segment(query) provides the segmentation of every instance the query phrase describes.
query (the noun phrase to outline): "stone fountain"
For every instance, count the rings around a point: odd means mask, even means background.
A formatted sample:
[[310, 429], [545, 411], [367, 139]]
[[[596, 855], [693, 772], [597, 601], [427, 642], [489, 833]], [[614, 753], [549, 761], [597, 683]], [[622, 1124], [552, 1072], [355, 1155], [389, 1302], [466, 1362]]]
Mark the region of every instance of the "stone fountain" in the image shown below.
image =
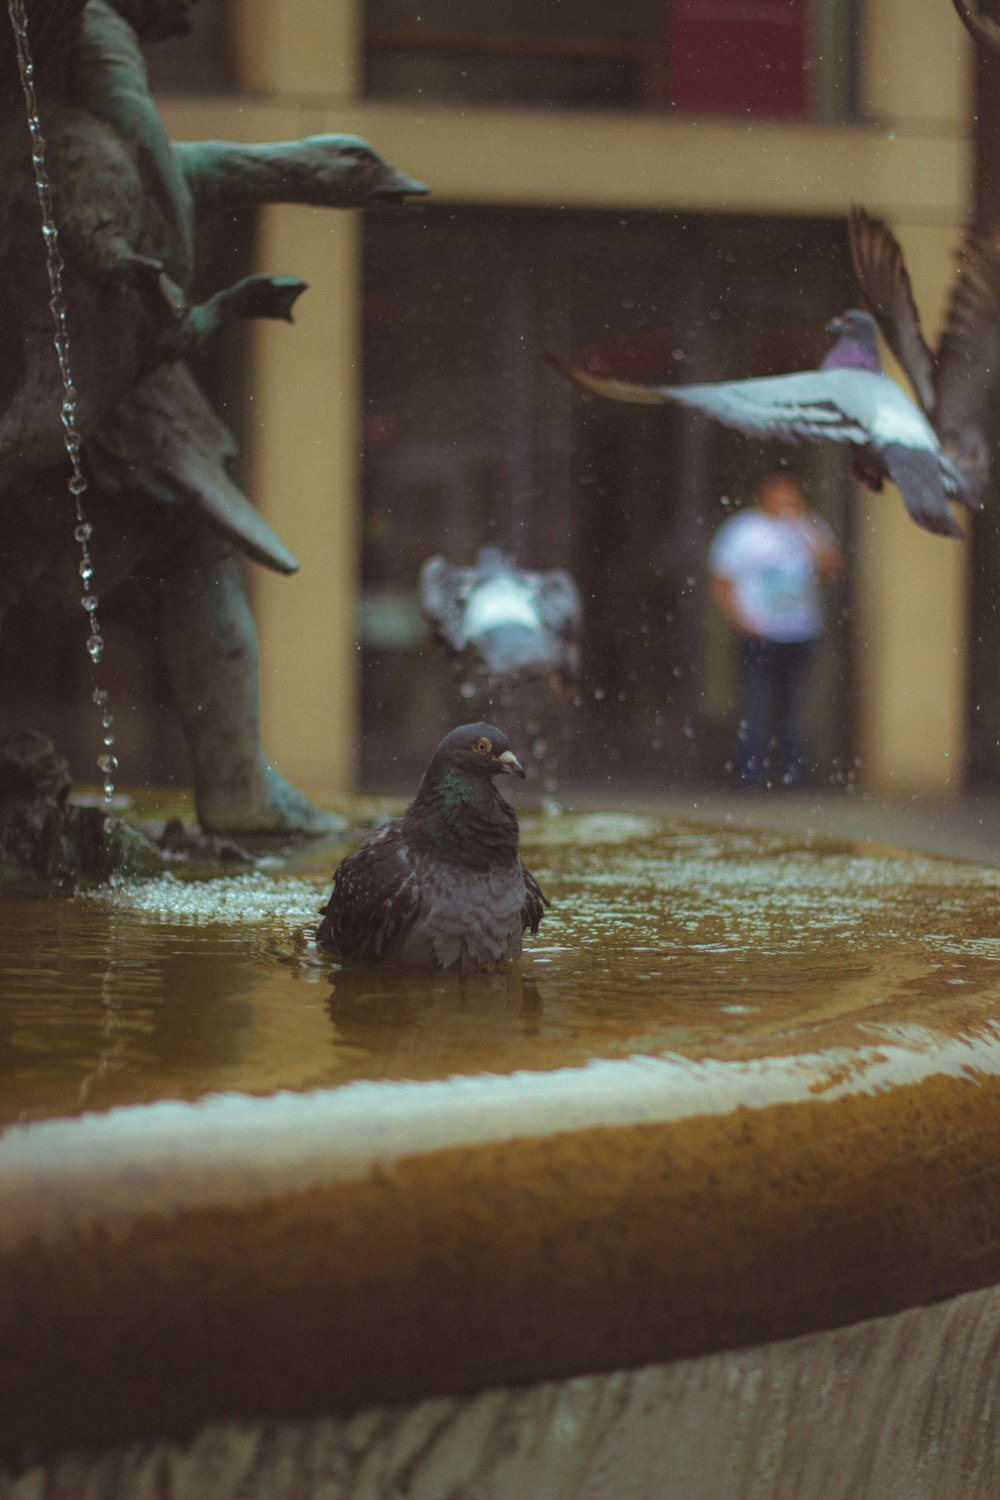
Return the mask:
[[[813, 834], [755, 832], [639, 808], [525, 821], [526, 854], [554, 905], [521, 966], [466, 978], [331, 969], [311, 940], [337, 846], [312, 839], [284, 861], [201, 882], [174, 868], [70, 896], [30, 887], [0, 899], [0, 1488], [4, 1500], [240, 1500], [332, 1496], [659, 1497], [663, 1500], [987, 1496], [1000, 1490], [997, 1442], [1000, 1233], [997, 869]], [[174, 6], [87, 3], [36, 7], [38, 88], [61, 220], [94, 541], [113, 538], [122, 571], [154, 552], [190, 610], [165, 622], [206, 825], [317, 831], [323, 817], [265, 769], [257, 741], [252, 641], [234, 561], [238, 549], [281, 568], [292, 562], [225, 474], [229, 440], [183, 361], [226, 316], [285, 315], [296, 288], [274, 277], [224, 290], [203, 307], [188, 306], [190, 215], [218, 203], [291, 197], [330, 204], [417, 191], [358, 143], [335, 138], [270, 147], [169, 147], [154, 116], [136, 44], [174, 15]], [[59, 542], [60, 380], [45, 362], [44, 282], [10, 225], [32, 200], [12, 91], [3, 111], [3, 290], [22, 339], [7, 346], [0, 425], [8, 586], [76, 598], [79, 555]], [[50, 744], [28, 735], [9, 748], [0, 784], [1, 854], [26, 867], [44, 848], [56, 879], [94, 831], [66, 805], [67, 767]], [[60, 175], [74, 143], [107, 173], [108, 223], [89, 223], [81, 175]], [[223, 715], [238, 710], [237, 754], [217, 743]], [[214, 677], [199, 665], [229, 648], [236, 666]]]

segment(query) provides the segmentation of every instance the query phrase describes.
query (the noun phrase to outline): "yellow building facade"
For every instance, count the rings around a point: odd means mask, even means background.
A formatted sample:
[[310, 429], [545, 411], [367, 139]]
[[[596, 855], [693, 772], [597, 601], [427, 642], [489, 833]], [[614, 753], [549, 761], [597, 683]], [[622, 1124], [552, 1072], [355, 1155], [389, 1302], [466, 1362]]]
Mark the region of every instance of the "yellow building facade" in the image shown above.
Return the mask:
[[[264, 140], [343, 130], [366, 137], [395, 165], [426, 183], [438, 200], [466, 204], [840, 217], [856, 201], [891, 222], [903, 244], [928, 335], [935, 334], [951, 279], [957, 232], [969, 215], [972, 175], [972, 48], [948, 0], [863, 0], [859, 84], [861, 121], [844, 124], [727, 121], [666, 115], [469, 108], [366, 100], [362, 95], [364, 30], [361, 0], [238, 0], [233, 9], [239, 76], [236, 92], [199, 99], [170, 98], [161, 111], [174, 139]], [[250, 490], [259, 507], [303, 562], [294, 580], [255, 575], [265, 749], [281, 772], [313, 794], [354, 788], [360, 700], [357, 638], [362, 371], [361, 225], [358, 213], [281, 206], [265, 211], [258, 240], [259, 269], [295, 271], [311, 284], [297, 325], [255, 324]], [[952, 544], [917, 530], [894, 496], [857, 494], [856, 693], [858, 780], [870, 792], [941, 795], [957, 789], [962, 774], [967, 670], [968, 544]]]

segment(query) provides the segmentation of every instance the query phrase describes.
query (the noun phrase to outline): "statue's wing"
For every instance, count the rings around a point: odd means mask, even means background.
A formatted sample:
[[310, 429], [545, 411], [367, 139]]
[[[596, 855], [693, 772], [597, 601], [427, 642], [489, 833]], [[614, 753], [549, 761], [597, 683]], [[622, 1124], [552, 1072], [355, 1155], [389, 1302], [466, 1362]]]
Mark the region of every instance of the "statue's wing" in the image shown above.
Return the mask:
[[226, 472], [226, 463], [237, 451], [234, 438], [216, 414], [186, 365], [177, 362], [161, 365], [141, 379], [131, 396], [103, 422], [88, 447], [87, 456], [96, 483], [106, 490], [138, 490], [159, 503], [192, 506], [206, 522], [230, 538], [254, 560], [284, 574], [296, 571], [299, 563]]
[[454, 651], [463, 651], [467, 643], [465, 609], [471, 570], [450, 565], [442, 555], [434, 555], [423, 564], [420, 576], [420, 596], [422, 612], [431, 625]]
[[856, 205], [851, 208], [848, 226], [849, 242], [854, 273], [864, 301], [892, 351], [904, 370], [925, 413], [933, 415], [936, 405], [935, 358], [924, 339], [910, 279], [900, 244], [885, 222]]
[[[67, 92], [69, 67], [77, 43], [86, 0], [23, 0], [25, 26], [23, 39], [34, 70], [34, 84], [41, 103], [47, 95], [59, 97]], [[24, 105], [14, 26], [6, 5], [0, 14], [0, 102], [4, 111], [23, 110]], [[26, 134], [24, 147], [28, 151]]]

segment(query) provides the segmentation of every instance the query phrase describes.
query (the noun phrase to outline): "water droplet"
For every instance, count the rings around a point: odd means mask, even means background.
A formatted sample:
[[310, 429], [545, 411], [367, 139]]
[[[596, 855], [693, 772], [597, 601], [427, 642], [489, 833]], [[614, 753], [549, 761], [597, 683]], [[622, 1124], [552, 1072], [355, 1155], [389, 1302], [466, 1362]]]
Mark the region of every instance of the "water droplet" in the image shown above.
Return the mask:
[[475, 696], [476, 688], [474, 684], [470, 682], [463, 682], [460, 687], [460, 695], [463, 699], [468, 700]]
[[100, 770], [109, 775], [115, 771], [118, 767], [119, 762], [116, 756], [110, 753], [102, 753], [97, 759], [97, 764]]
[[[35, 88], [35, 69], [30, 51], [26, 0], [7, 0], [30, 137], [30, 151], [36, 194], [42, 218], [42, 237], [50, 295], [49, 307], [54, 327], [54, 346], [63, 387], [60, 417], [64, 431], [64, 447], [73, 467], [67, 488], [76, 501], [76, 524], [74, 537], [82, 552], [78, 568], [85, 592], [80, 601], [89, 616], [91, 632], [86, 639], [86, 651], [95, 665], [102, 659], [104, 644], [97, 622], [98, 597], [91, 591], [95, 572], [87, 547], [93, 526], [86, 520], [80, 500], [88, 486], [79, 461], [83, 438], [77, 428], [78, 396], [71, 369], [68, 318], [63, 282], [64, 263], [59, 248], [59, 230], [54, 216], [51, 185], [46, 169], [46, 146]], [[111, 720], [106, 689], [94, 688], [93, 702], [102, 709], [106, 748], [114, 741], [109, 733]], [[111, 774], [118, 762], [109, 752], [97, 762], [108, 775], [103, 789], [109, 803], [114, 791]]]

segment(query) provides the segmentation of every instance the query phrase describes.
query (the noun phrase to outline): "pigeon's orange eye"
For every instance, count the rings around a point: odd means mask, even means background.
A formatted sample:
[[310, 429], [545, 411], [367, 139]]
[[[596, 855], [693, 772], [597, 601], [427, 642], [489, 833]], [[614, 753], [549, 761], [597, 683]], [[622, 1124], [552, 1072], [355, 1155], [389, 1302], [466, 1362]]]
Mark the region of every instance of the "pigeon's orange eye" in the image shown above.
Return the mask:
[[492, 751], [492, 743], [487, 737], [480, 737], [473, 745], [473, 749], [477, 752], [487, 754]]

